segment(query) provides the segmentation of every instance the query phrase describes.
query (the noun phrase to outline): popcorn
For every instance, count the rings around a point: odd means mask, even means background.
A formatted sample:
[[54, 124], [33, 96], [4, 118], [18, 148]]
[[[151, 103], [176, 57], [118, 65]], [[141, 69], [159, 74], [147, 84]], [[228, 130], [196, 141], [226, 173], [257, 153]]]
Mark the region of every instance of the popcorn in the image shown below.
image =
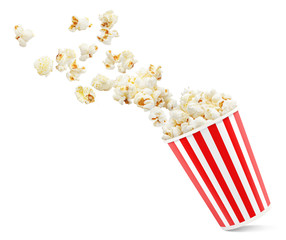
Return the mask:
[[104, 62], [103, 62], [106, 68], [110, 70], [114, 69], [115, 67], [115, 63], [118, 63], [119, 59], [121, 54], [115, 55], [112, 54], [111, 50], [110, 50], [106, 52], [107, 57]]
[[161, 66], [159, 66], [156, 68], [155, 69], [154, 65], [150, 64], [150, 65], [148, 69], [144, 68], [141, 68], [137, 73], [138, 76], [143, 79], [147, 77], [155, 77], [158, 81], [161, 80], [162, 76], [162, 73]]
[[95, 100], [95, 94], [92, 88], [88, 87], [86, 87], [78, 86], [75, 93], [78, 100], [82, 103], [89, 104], [89, 103], [93, 103]]
[[177, 109], [176, 109], [170, 112], [170, 118], [178, 125], [179, 125], [183, 123], [188, 121], [189, 119], [189, 118], [188, 114], [181, 110]]
[[205, 119], [210, 120], [214, 120], [219, 117], [220, 117], [220, 113], [214, 108], [207, 108], [205, 112], [204, 111], [204, 115]]
[[103, 43], [107, 45], [110, 45], [113, 38], [115, 37], [119, 37], [119, 35], [117, 31], [116, 30], [100, 29], [100, 33], [101, 32], [100, 36], [97, 36], [98, 40]]
[[168, 140], [175, 137], [180, 136], [182, 134], [183, 134], [180, 126], [170, 126], [167, 124], [162, 127], [163, 132], [163, 136], [162, 139], [164, 140]]
[[134, 78], [127, 75], [122, 75], [118, 77], [117, 77], [114, 83], [114, 93], [113, 98], [121, 104], [131, 104], [132, 102], [132, 100], [137, 92], [136, 88], [134, 84]]
[[187, 112], [191, 117], [196, 118], [200, 116], [204, 116], [205, 111], [204, 111], [203, 107], [195, 103], [191, 102], [187, 105]]
[[235, 101], [230, 99], [228, 99], [224, 101], [222, 106], [221, 109], [222, 110], [221, 115], [223, 115], [231, 111], [235, 108], [236, 108], [237, 105]]
[[98, 47], [94, 44], [90, 45], [90, 46], [86, 44], [82, 44], [78, 47], [80, 48], [81, 55], [79, 59], [82, 61], [86, 61], [88, 58], [92, 58], [92, 57], [94, 54], [98, 49]]
[[142, 91], [137, 93], [134, 98], [134, 103], [139, 107], [147, 111], [151, 110], [155, 105], [154, 100], [151, 95], [152, 94], [152, 90], [146, 88]]
[[113, 81], [106, 77], [102, 75], [98, 74], [93, 80], [92, 82], [92, 86], [98, 90], [101, 91], [109, 91], [113, 86]]
[[149, 118], [152, 122], [153, 120], [153, 125], [157, 127], [159, 127], [163, 125], [165, 122], [166, 124], [167, 119], [166, 115], [165, 115], [163, 110], [162, 109], [158, 107], [155, 107], [150, 110]]
[[99, 19], [102, 23], [101, 22], [101, 27], [104, 28], [111, 29], [114, 25], [115, 24], [117, 23], [118, 17], [118, 15], [117, 17], [111, 9], [110, 11], [108, 11], [101, 15], [99, 15]]
[[172, 110], [176, 109], [178, 105], [177, 101], [175, 99], [169, 98], [165, 100], [166, 102], [166, 108], [171, 111]]
[[147, 77], [145, 78], [136, 78], [135, 83], [136, 87], [139, 89], [143, 89], [147, 88], [152, 89], [156, 89], [157, 87], [157, 82], [156, 78], [152, 77]]
[[76, 59], [74, 59], [72, 63], [69, 66], [70, 70], [66, 75], [67, 78], [71, 81], [79, 81], [79, 76], [83, 73], [85, 73], [86, 69], [85, 67], [79, 67], [76, 62]]
[[14, 29], [16, 36], [15, 38], [18, 40], [20, 46], [22, 47], [26, 47], [27, 43], [30, 39], [34, 37], [34, 35], [32, 31], [28, 29], [24, 30], [22, 26], [20, 25], [16, 25], [14, 28]]
[[47, 77], [53, 69], [53, 62], [48, 56], [44, 56], [35, 61], [34, 66], [37, 71], [39, 75]]
[[93, 25], [89, 23], [89, 19], [85, 17], [86, 18], [77, 18], [76, 16], [72, 16], [72, 24], [69, 28], [69, 29], [71, 32], [75, 32], [77, 30], [81, 31], [82, 30], [86, 30], [86, 29], [91, 27]]
[[129, 51], [123, 51], [120, 56], [119, 61], [118, 67], [118, 71], [122, 73], [126, 73], [126, 70], [129, 70], [133, 68], [135, 63], [138, 61], [136, 60], [135, 59], [133, 53]]
[[59, 64], [56, 67], [57, 70], [61, 72], [66, 70], [68, 65], [76, 58], [76, 54], [75, 54], [74, 50], [70, 49], [58, 49], [58, 55], [56, 57], [56, 62]]

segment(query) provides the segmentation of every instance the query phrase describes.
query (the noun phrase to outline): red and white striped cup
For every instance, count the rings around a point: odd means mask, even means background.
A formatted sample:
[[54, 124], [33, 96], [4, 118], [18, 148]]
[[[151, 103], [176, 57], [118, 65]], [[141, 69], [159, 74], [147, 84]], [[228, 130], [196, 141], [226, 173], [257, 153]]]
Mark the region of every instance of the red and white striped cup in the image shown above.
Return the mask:
[[260, 173], [248, 139], [238, 111], [239, 110], [235, 109], [226, 115], [218, 119], [207, 125], [175, 138], [166, 141], [176, 156], [218, 223], [224, 230], [234, 229], [252, 221], [263, 214], [269, 209], [270, 201], [268, 196]]

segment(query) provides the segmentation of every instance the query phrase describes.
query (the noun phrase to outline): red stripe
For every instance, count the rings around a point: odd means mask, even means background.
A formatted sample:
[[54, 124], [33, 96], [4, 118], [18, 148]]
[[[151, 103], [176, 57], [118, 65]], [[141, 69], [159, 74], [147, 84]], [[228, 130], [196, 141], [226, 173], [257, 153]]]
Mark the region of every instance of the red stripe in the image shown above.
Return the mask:
[[234, 116], [240, 131], [242, 137], [248, 153], [253, 166], [255, 172], [261, 188], [267, 204], [268, 206], [270, 205], [270, 201], [268, 195], [263, 181], [256, 161], [251, 147], [245, 130], [239, 114], [237, 111], [235, 114], [234, 112]]
[[216, 202], [220, 208], [225, 217], [230, 225], [234, 225], [234, 223], [231, 217], [228, 212], [219, 196], [210, 180], [208, 176], [192, 148], [187, 138], [181, 138], [180, 141], [196, 168], [206, 185], [214, 198]]
[[217, 212], [210, 201], [202, 188], [192, 172], [190, 168], [174, 142], [170, 142], [169, 145], [187, 174], [193, 183], [195, 187], [203, 199], [215, 218], [220, 226], [223, 227], [225, 227], [225, 225], [221, 219]]
[[203, 154], [208, 163], [218, 182], [224, 193], [234, 212], [239, 222], [241, 222], [245, 221], [245, 220], [231, 192], [224, 179], [207, 145], [201, 133], [202, 132], [198, 132], [193, 135]]
[[235, 150], [240, 162], [246, 176], [249, 184], [253, 193], [257, 203], [261, 212], [264, 210], [264, 207], [262, 203], [261, 199], [259, 195], [253, 179], [249, 169], [248, 167], [239, 143], [237, 139], [231, 123], [229, 118], [227, 118], [223, 120], [223, 121], [231, 140]]
[[225, 165], [228, 170], [233, 181], [244, 204], [250, 217], [256, 216], [253, 208], [248, 197], [240, 179], [238, 174], [230, 157], [226, 147], [221, 136], [216, 124], [214, 124], [209, 127], [208, 128], [217, 147], [223, 160]]

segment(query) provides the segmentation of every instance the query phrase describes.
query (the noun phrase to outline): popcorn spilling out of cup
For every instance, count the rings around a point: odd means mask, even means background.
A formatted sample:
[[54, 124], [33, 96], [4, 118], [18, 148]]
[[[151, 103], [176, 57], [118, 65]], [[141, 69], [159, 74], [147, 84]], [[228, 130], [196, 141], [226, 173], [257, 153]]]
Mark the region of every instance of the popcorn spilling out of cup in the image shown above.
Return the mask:
[[[229, 95], [218, 93], [214, 90], [206, 92], [193, 90], [188, 88], [184, 90], [179, 100], [174, 99], [170, 90], [158, 85], [162, 78], [162, 67], [150, 64], [147, 68], [139, 68], [134, 76], [125, 73], [134, 68], [138, 61], [132, 52], [127, 50], [115, 54], [110, 50], [108, 50], [103, 64], [107, 70], [113, 70], [116, 68], [120, 75], [113, 79], [101, 74], [97, 74], [91, 81], [92, 88], [87, 86], [78, 86], [75, 93], [78, 100], [82, 103], [89, 104], [95, 102], [95, 90], [100, 91], [109, 91], [113, 88], [113, 99], [121, 104], [134, 104], [138, 107], [149, 113], [149, 118], [155, 127], [162, 127], [163, 135], [163, 140], [168, 140], [191, 131], [208, 123], [228, 113], [236, 107], [236, 103]], [[54, 67], [60, 72], [66, 72], [66, 78], [72, 82], [80, 81], [82, 74], [86, 72], [86, 67], [78, 65], [76, 52], [72, 49], [64, 48], [66, 49], [58, 49], [58, 53], [55, 59], [57, 65]], [[111, 10], [99, 15], [99, 30], [98, 41], [110, 46], [113, 37], [119, 37], [118, 31], [112, 29], [118, 20], [118, 16]], [[50, 57], [47, 56], [39, 58], [34, 64], [34, 66], [40, 76], [48, 76], [53, 70], [53, 61]], [[79, 46], [80, 53], [79, 60], [84, 61], [92, 58], [96, 58], [96, 53], [99, 48], [95, 43], [84, 43]], [[87, 17], [80, 18], [73, 16], [69, 30], [72, 32], [85, 30], [95, 25], [90, 23]], [[34, 35], [31, 30], [26, 30], [20, 25], [16, 25], [15, 30], [16, 38], [21, 46], [25, 47], [27, 43]]]

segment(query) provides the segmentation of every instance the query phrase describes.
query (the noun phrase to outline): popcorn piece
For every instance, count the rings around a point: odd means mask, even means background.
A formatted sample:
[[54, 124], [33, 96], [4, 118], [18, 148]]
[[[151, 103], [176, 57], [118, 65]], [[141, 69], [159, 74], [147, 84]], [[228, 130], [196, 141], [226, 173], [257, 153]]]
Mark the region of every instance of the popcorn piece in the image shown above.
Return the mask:
[[179, 125], [183, 123], [188, 121], [189, 119], [189, 118], [188, 114], [181, 110], [177, 109], [176, 109], [170, 112], [170, 118], [178, 125]]
[[71, 32], [75, 32], [77, 30], [81, 31], [82, 30], [86, 30], [87, 28], [92, 26], [93, 25], [89, 23], [89, 19], [85, 17], [86, 18], [77, 18], [76, 16], [72, 16], [72, 24], [69, 28], [69, 29]]
[[117, 77], [114, 83], [114, 93], [113, 98], [121, 104], [131, 104], [132, 102], [132, 100], [137, 92], [136, 88], [134, 84], [134, 78], [127, 75], [122, 75], [118, 77]]
[[151, 110], [154, 106], [154, 100], [151, 95], [152, 94], [152, 90], [148, 89], [144, 89], [143, 91], [137, 93], [134, 98], [134, 103], [139, 107], [147, 111]]
[[156, 68], [155, 69], [154, 65], [150, 64], [150, 65], [148, 69], [144, 68], [141, 68], [137, 73], [138, 76], [143, 79], [147, 77], [155, 77], [158, 81], [161, 80], [162, 76], [162, 73], [161, 66], [159, 66]]
[[35, 61], [34, 66], [37, 71], [39, 75], [47, 77], [53, 69], [53, 62], [49, 57], [45, 56], [44, 56]]
[[100, 36], [97, 36], [98, 40], [103, 43], [107, 45], [110, 45], [113, 38], [115, 37], [119, 37], [119, 35], [117, 31], [115, 30], [101, 29], [100, 32], [101, 33]]
[[99, 15], [99, 19], [102, 23], [101, 22], [101, 27], [104, 28], [111, 29], [114, 25], [115, 24], [117, 23], [118, 17], [118, 15], [117, 17], [111, 9], [110, 11], [108, 11], [101, 15]]
[[129, 70], [133, 68], [135, 63], [138, 61], [136, 60], [135, 59], [133, 53], [129, 51], [123, 51], [120, 56], [119, 61], [118, 67], [118, 71], [122, 73], [126, 73], [126, 70]]
[[76, 54], [75, 54], [74, 50], [70, 49], [58, 49], [58, 55], [56, 57], [56, 62], [59, 64], [56, 67], [57, 70], [61, 72], [66, 70], [68, 65], [76, 58]]
[[103, 62], [106, 68], [110, 70], [114, 69], [115, 67], [115, 62], [116, 64], [119, 60], [121, 54], [115, 55], [112, 54], [111, 50], [110, 50], [106, 52], [107, 57], [104, 62]]
[[93, 80], [92, 82], [92, 86], [98, 90], [101, 91], [109, 91], [113, 86], [113, 81], [106, 77], [102, 75], [98, 74]]
[[89, 104], [89, 103], [93, 103], [95, 100], [95, 94], [92, 88], [88, 87], [86, 87], [78, 86], [75, 93], [78, 100], [82, 103]]
[[145, 78], [136, 78], [135, 83], [136, 87], [139, 89], [144, 89], [146, 88], [153, 89], [153, 90], [157, 88], [157, 82], [156, 78], [152, 77], [147, 77]]
[[14, 28], [14, 29], [16, 36], [15, 38], [18, 40], [20, 46], [22, 47], [26, 47], [27, 43], [30, 39], [34, 37], [34, 35], [32, 31], [28, 29], [25, 29], [25, 31], [21, 25], [16, 25]]
[[149, 118], [152, 122], [153, 120], [153, 125], [157, 127], [159, 127], [163, 125], [167, 120], [166, 115], [165, 115], [163, 110], [162, 109], [158, 107], [153, 107], [155, 108], [152, 108], [149, 115]]
[[85, 73], [86, 69], [85, 67], [79, 67], [76, 62], [76, 59], [74, 59], [72, 63], [69, 65], [70, 71], [66, 74], [67, 78], [71, 81], [79, 81], [79, 76], [83, 73]]
[[204, 111], [203, 107], [195, 103], [191, 102], [187, 105], [187, 111], [190, 116], [194, 118], [196, 118], [200, 116], [204, 116], [205, 111]]
[[182, 133], [181, 127], [179, 126], [169, 126], [168, 124], [162, 127], [163, 132], [163, 136], [162, 139], [167, 140], [181, 135]]
[[193, 128], [195, 129], [202, 126], [207, 123], [207, 119], [206, 121], [203, 117], [199, 117], [195, 119], [192, 121]]
[[224, 101], [221, 110], [222, 108], [222, 115], [223, 115], [231, 111], [235, 108], [237, 107], [237, 105], [235, 101], [230, 99], [228, 99]]
[[81, 53], [81, 55], [79, 59], [82, 61], [86, 61], [88, 58], [92, 58], [92, 57], [94, 54], [98, 49], [98, 47], [94, 44], [93, 44], [89, 46], [86, 44], [82, 44], [79, 46]]
[[220, 114], [216, 109], [212, 108], [207, 108], [204, 114], [205, 119], [208, 120], [214, 120], [219, 117], [220, 117]]

